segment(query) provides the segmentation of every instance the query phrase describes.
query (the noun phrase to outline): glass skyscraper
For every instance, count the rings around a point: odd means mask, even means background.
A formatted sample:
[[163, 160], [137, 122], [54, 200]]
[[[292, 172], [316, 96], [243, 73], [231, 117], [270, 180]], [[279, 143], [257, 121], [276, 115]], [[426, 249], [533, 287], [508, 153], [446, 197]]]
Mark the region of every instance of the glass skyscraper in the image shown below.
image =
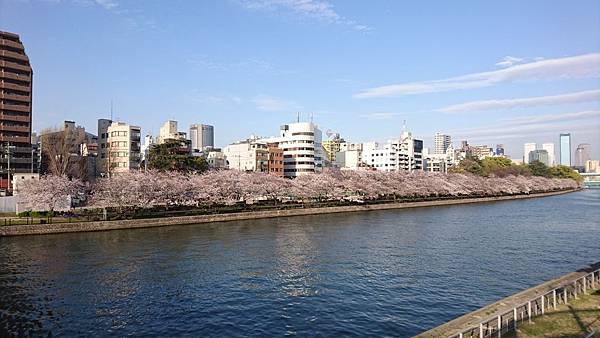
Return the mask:
[[559, 142], [560, 148], [560, 164], [563, 165], [567, 166], [571, 166], [571, 137], [570, 133], [561, 133]]

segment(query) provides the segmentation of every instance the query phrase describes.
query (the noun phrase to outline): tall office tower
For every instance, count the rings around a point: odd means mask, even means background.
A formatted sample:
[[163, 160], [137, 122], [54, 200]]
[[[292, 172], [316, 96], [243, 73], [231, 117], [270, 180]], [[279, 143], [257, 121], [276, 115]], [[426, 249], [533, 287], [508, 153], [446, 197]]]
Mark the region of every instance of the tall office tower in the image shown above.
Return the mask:
[[525, 143], [524, 146], [523, 163], [527, 164], [528, 162], [529, 164], [529, 153], [536, 150], [536, 143]]
[[434, 143], [435, 145], [434, 150], [434, 154], [445, 154], [448, 148], [451, 144], [451, 136], [446, 134], [436, 133], [434, 136]]
[[17, 34], [0, 31], [0, 157], [0, 189], [10, 190], [10, 180], [9, 173], [17, 173], [32, 172], [37, 166], [32, 155], [31, 137], [32, 105], [32, 86], [33, 72], [28, 57], [25, 52], [24, 47]]
[[548, 154], [548, 164], [549, 166], [553, 166], [556, 164], [555, 160], [555, 156], [554, 143], [546, 143], [542, 144], [542, 150], [546, 150]]
[[569, 166], [570, 168], [571, 164], [571, 134], [569, 133], [561, 133], [559, 137], [559, 152], [560, 156], [559, 160], [561, 165]]
[[198, 152], [203, 150], [206, 148], [214, 148], [214, 128], [212, 125], [198, 124], [192, 124], [190, 127], [189, 135], [191, 142], [191, 147], [193, 152]]
[[576, 147], [575, 158], [575, 166], [580, 167], [585, 167], [586, 161], [590, 160], [591, 146], [590, 144], [585, 143], [583, 144], [579, 144], [577, 148]]

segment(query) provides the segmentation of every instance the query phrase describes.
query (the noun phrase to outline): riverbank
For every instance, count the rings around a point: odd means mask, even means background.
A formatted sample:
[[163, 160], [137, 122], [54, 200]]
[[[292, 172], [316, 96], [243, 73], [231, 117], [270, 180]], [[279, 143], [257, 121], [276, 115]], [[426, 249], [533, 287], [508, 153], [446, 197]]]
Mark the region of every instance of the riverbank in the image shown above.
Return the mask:
[[573, 303], [583, 295], [596, 291], [600, 286], [600, 261], [586, 268], [575, 271], [520, 292], [483, 307], [415, 336], [425, 338], [446, 337], [457, 338], [479, 336], [505, 335], [505, 333], [512, 333], [527, 323], [529, 331], [535, 332], [535, 325], [531, 319], [547, 321], [546, 315], [552, 313], [556, 316], [564, 315], [564, 309], [573, 309]]
[[312, 215], [365, 211], [384, 210], [453, 205], [511, 200], [544, 197], [563, 194], [579, 190], [577, 189], [530, 194], [457, 199], [413, 202], [378, 204], [296, 209], [260, 211], [205, 215], [169, 217], [161, 218], [82, 222], [30, 225], [0, 226], [0, 237], [13, 236], [36, 235], [77, 232], [101, 231], [156, 227], [175, 225], [182, 225], [255, 219]]

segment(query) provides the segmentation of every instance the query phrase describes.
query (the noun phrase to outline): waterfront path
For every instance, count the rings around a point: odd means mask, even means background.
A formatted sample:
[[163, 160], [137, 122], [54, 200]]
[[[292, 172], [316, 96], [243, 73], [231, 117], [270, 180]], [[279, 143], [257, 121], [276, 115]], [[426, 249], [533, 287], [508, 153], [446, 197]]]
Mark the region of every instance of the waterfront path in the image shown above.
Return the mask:
[[363, 211], [384, 210], [453, 205], [523, 199], [552, 196], [573, 192], [578, 190], [565, 190], [559, 191], [518, 195], [486, 197], [450, 199], [427, 201], [394, 203], [312, 208], [303, 208], [284, 210], [256, 211], [219, 214], [140, 219], [62, 223], [25, 225], [0, 226], [0, 237], [78, 232], [99, 231], [156, 227], [174, 225], [181, 225], [258, 219], [338, 213]]

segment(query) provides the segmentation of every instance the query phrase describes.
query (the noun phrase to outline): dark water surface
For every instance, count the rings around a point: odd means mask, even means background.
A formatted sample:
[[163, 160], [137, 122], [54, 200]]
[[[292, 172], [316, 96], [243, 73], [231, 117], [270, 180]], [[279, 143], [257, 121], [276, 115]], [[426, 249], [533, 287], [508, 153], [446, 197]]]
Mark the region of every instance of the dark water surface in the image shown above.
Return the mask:
[[468, 205], [232, 222], [203, 225], [58, 235], [0, 238], [0, 336], [6, 335], [7, 330], [45, 336], [51, 331], [53, 336], [275, 336], [409, 336], [518, 291], [600, 260], [600, 190], [588, 190], [570, 194], [536, 199]]

